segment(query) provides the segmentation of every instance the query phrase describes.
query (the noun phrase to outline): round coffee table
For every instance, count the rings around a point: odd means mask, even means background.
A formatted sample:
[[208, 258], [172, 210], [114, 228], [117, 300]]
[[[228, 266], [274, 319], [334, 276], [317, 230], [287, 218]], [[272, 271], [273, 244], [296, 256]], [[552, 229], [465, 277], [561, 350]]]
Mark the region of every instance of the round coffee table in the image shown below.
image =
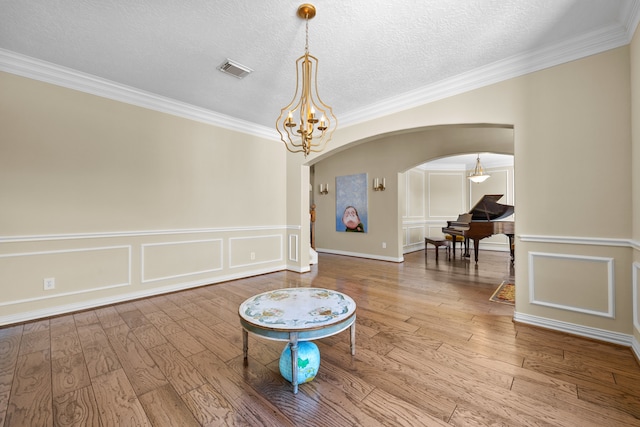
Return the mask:
[[258, 294], [244, 301], [239, 307], [239, 313], [243, 336], [243, 353], [245, 361], [248, 356], [248, 332], [264, 338], [279, 341], [288, 341], [291, 350], [292, 382], [294, 394], [298, 392], [297, 374], [298, 370], [298, 341], [309, 341], [334, 335], [350, 327], [350, 346], [351, 354], [355, 356], [355, 336], [356, 304], [352, 298], [340, 292], [318, 288], [284, 288]]

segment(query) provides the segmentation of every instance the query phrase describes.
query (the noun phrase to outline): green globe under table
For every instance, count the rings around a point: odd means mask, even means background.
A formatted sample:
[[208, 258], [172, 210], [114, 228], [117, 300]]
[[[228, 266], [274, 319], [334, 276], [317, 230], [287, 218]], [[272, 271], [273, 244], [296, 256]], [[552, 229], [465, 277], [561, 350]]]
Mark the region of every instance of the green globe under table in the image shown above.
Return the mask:
[[355, 356], [355, 337], [356, 303], [352, 298], [340, 292], [318, 288], [283, 288], [262, 293], [245, 300], [239, 307], [239, 313], [243, 336], [243, 352], [245, 361], [248, 356], [248, 332], [267, 339], [279, 341], [287, 341], [290, 350], [291, 370], [291, 381], [294, 394], [298, 392], [298, 350], [299, 342], [304, 342], [331, 336], [350, 328], [350, 346], [351, 354]]

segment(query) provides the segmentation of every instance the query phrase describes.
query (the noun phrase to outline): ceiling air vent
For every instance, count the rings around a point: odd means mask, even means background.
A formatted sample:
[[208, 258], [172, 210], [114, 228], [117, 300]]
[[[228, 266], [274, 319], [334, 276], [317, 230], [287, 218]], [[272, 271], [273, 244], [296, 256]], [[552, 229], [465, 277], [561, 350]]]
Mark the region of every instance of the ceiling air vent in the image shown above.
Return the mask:
[[233, 76], [237, 78], [241, 79], [250, 74], [253, 70], [232, 60], [228, 59], [217, 68], [221, 71], [225, 73]]

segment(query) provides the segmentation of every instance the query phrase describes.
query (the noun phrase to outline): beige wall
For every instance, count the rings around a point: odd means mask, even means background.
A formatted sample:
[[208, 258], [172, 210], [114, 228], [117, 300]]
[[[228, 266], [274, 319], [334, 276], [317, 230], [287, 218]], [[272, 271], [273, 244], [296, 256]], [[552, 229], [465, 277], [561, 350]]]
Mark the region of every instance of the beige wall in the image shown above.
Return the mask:
[[[0, 73], [0, 250], [0, 324], [156, 293], [285, 268], [287, 263], [289, 234], [286, 225], [286, 160], [281, 144], [5, 73]], [[55, 290], [43, 291], [43, 278], [56, 278]]]
[[[516, 281], [517, 285], [516, 320], [630, 345], [633, 332], [632, 311], [632, 261], [637, 241], [632, 240], [632, 187], [630, 65], [630, 47], [626, 46], [448, 98], [395, 114], [339, 130], [331, 149], [341, 153], [333, 159], [330, 151], [310, 160], [325, 182], [336, 176], [354, 171], [391, 177], [391, 188], [398, 188], [394, 174], [413, 166], [395, 159], [404, 156], [406, 148], [396, 143], [400, 138], [406, 138], [407, 131], [456, 123], [498, 123], [513, 126], [513, 146], [516, 196]], [[319, 247], [372, 254], [376, 257], [399, 258], [399, 247], [389, 247], [385, 253], [380, 246], [380, 235], [369, 235], [356, 242], [352, 239], [346, 243], [343, 236], [327, 237]], [[389, 217], [392, 223], [399, 196], [388, 191], [381, 195], [372, 194], [371, 199], [385, 198], [379, 217]], [[411, 154], [416, 164], [446, 154], [444, 149], [431, 155]], [[510, 151], [479, 147], [473, 140], [462, 152], [492, 151], [506, 153]], [[581, 294], [574, 301], [567, 297], [567, 292]], [[377, 146], [381, 139], [387, 139], [387, 146]], [[347, 148], [353, 143], [358, 144], [353, 150], [352, 155]], [[327, 199], [327, 212], [332, 213], [331, 202]], [[590, 300], [583, 300], [582, 295], [592, 295]], [[576, 265], [588, 265], [583, 269], [576, 269]]]

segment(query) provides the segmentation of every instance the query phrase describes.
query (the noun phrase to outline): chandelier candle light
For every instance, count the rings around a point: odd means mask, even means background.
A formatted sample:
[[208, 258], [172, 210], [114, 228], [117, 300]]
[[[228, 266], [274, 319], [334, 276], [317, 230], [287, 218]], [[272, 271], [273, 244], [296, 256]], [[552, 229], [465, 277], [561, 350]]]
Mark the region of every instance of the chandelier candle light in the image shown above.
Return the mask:
[[332, 108], [320, 100], [317, 88], [317, 79], [318, 59], [309, 54], [308, 43], [308, 23], [316, 14], [315, 6], [311, 4], [303, 4], [298, 7], [297, 15], [306, 21], [305, 53], [296, 60], [296, 90], [292, 101], [285, 107], [281, 109], [281, 113], [276, 122], [276, 127], [280, 136], [288, 151], [294, 153], [303, 152], [305, 157], [312, 152], [321, 152], [330, 140], [337, 126], [337, 119], [333, 113]]

